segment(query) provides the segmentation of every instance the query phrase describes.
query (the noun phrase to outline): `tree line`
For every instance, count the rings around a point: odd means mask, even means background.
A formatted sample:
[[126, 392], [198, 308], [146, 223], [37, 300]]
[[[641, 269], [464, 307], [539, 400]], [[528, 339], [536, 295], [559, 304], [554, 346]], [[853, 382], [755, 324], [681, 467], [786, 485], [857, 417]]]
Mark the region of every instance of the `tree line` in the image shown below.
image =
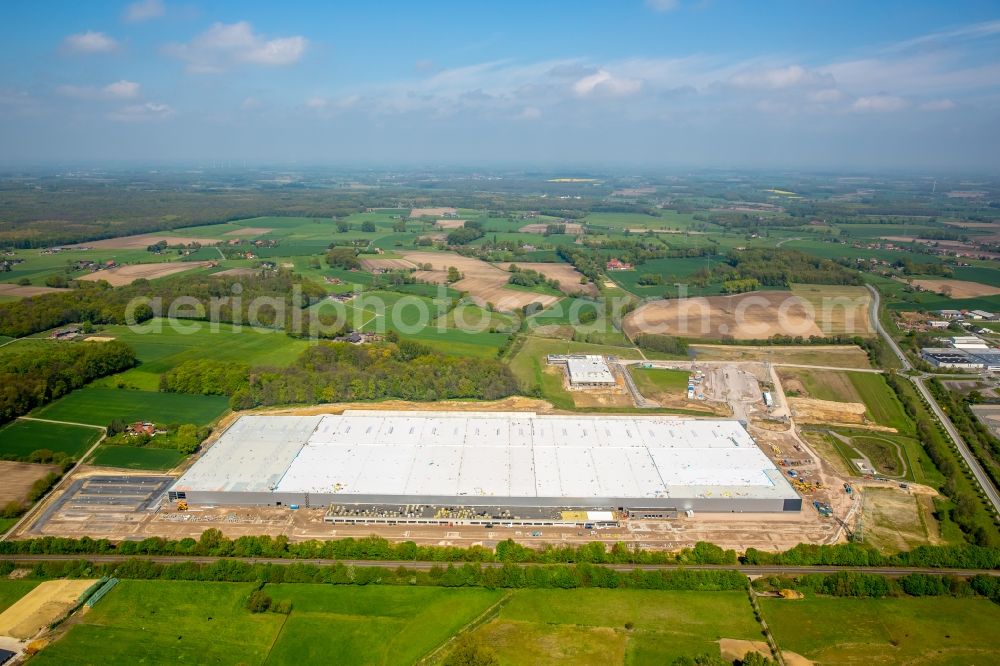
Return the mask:
[[939, 568], [1000, 570], [1000, 548], [971, 545], [919, 546], [909, 551], [887, 554], [867, 545], [854, 543], [827, 545], [800, 544], [786, 551], [772, 553], [749, 548], [741, 558], [734, 552], [704, 541], [679, 551], [648, 550], [624, 543], [546, 544], [538, 548], [529, 547], [509, 539], [501, 541], [492, 549], [477, 545], [468, 547], [421, 545], [411, 541], [391, 542], [375, 535], [354, 539], [290, 541], [287, 536], [244, 536], [231, 539], [215, 528], [204, 530], [199, 538], [169, 539], [153, 536], [139, 541], [126, 540], [116, 543], [106, 539], [47, 537], [0, 542], [0, 556], [42, 554], [148, 556], [253, 557], [296, 559], [508, 563], [523, 564], [667, 564], [756, 565]]
[[[105, 283], [78, 283], [76, 288], [63, 292], [43, 294], [0, 305], [0, 335], [22, 337], [71, 323], [108, 324], [141, 323], [158, 314], [166, 316], [169, 305], [182, 297], [193, 298], [198, 306], [184, 308], [176, 315], [183, 318], [205, 319], [212, 315], [211, 303], [217, 303], [217, 321], [248, 323], [251, 305], [256, 298], [269, 298], [283, 305], [284, 313], [271, 306], [257, 307], [256, 320], [263, 326], [283, 329], [293, 335], [305, 335], [310, 329], [313, 314], [303, 308], [323, 298], [326, 293], [322, 285], [300, 278], [285, 269], [247, 276], [211, 276], [206, 274], [167, 278], [153, 282], [141, 279], [127, 286], [113, 288]], [[154, 310], [155, 299], [159, 299], [164, 311], [159, 313]]]
[[133, 350], [121, 341], [110, 341], [102, 343], [74, 344], [56, 342], [29, 346], [18, 343], [9, 348], [13, 351], [0, 356], [0, 423], [4, 423], [58, 398], [98, 378], [124, 371], [134, 366], [137, 361]]
[[951, 500], [952, 506], [946, 509], [942, 508], [940, 512], [950, 518], [963, 532], [967, 540], [975, 544], [993, 546], [1000, 544], [1000, 537], [991, 511], [977, 495], [976, 489], [965, 475], [957, 454], [938, 423], [931, 417], [922, 401], [913, 388], [891, 371], [885, 375], [888, 385], [894, 390], [906, 413], [915, 423], [917, 436], [928, 456], [946, 480], [939, 489]]
[[[619, 572], [602, 566], [583, 563], [574, 566], [556, 565], [549, 567], [522, 566], [510, 563], [499, 566], [483, 566], [479, 563], [449, 564], [425, 571], [401, 567], [355, 567], [341, 563], [321, 565], [303, 563], [289, 564], [252, 564], [236, 560], [220, 560], [209, 564], [187, 561], [165, 564], [137, 558], [120, 563], [93, 563], [85, 560], [38, 562], [28, 576], [34, 579], [111, 577], [136, 580], [176, 580], [226, 582], [319, 583], [335, 585], [390, 585], [456, 587], [484, 587], [490, 589], [552, 588], [559, 589], [591, 588], [714, 591], [744, 590], [747, 586], [746, 577], [735, 571], [656, 570]], [[4, 561], [0, 563], [0, 576], [7, 576], [14, 568], [14, 562]]]
[[362, 345], [339, 342], [324, 342], [306, 349], [290, 368], [257, 367], [252, 369], [243, 364], [208, 360], [187, 361], [163, 374], [160, 385], [162, 390], [187, 393], [230, 395], [233, 409], [246, 409], [266, 405], [362, 401], [392, 398], [426, 401], [460, 398], [494, 400], [518, 393], [518, 383], [507, 366], [494, 359], [481, 359], [440, 354], [423, 345], [408, 340], [386, 341]]
[[843, 571], [830, 574], [806, 574], [799, 576], [771, 576], [758, 578], [751, 584], [756, 591], [774, 591], [789, 589], [836, 597], [867, 598], [906, 597], [966, 597], [978, 595], [989, 598], [996, 603], [1000, 603], [1000, 581], [994, 576], [980, 574], [969, 578], [921, 573], [914, 572], [895, 578], [887, 576], [854, 571]]

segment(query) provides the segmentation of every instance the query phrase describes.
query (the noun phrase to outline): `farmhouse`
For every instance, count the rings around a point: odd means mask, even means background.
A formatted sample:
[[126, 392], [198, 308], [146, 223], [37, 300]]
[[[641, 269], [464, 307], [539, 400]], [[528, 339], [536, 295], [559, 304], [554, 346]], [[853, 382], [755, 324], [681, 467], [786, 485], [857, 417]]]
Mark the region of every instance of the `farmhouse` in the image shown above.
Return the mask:
[[616, 271], [633, 270], [633, 265], [629, 263], [623, 262], [616, 258], [613, 258], [606, 263], [606, 269], [609, 271]]
[[168, 491], [169, 500], [186, 500], [189, 504], [328, 507], [328, 522], [411, 522], [438, 524], [466, 520], [514, 522], [524, 520], [573, 521], [582, 511], [609, 511], [621, 516], [669, 517], [684, 512], [798, 512], [803, 501], [737, 420], [698, 420], [664, 416], [585, 415], [553, 416], [522, 412], [404, 412], [350, 409], [341, 415], [311, 416], [245, 415], [238, 419]]

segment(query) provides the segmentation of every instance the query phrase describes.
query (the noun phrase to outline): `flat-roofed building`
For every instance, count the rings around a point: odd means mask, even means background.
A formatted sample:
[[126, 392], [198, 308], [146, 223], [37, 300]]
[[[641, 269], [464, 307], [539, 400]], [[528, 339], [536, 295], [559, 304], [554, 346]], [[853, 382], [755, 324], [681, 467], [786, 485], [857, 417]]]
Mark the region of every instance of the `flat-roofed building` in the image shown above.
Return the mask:
[[403, 412], [350, 410], [341, 415], [299, 417], [246, 415], [238, 419], [171, 488], [168, 497], [204, 505], [292, 505], [333, 508], [345, 515], [392, 515], [417, 520], [464, 511], [469, 515], [499, 519], [554, 517], [568, 511], [629, 511], [632, 507], [668, 513], [698, 512], [799, 512], [802, 499], [738, 421], [689, 419], [666, 416], [580, 415], [560, 416], [529, 413], [457, 412]]

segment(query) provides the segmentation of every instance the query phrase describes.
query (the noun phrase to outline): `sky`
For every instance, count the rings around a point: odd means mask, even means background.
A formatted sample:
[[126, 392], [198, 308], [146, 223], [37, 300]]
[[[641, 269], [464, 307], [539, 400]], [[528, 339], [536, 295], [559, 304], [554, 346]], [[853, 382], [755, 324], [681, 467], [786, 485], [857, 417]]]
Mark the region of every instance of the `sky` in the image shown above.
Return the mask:
[[415, 2], [284, 2], [169, 0], [58, 2], [5, 0], [0, 8], [0, 162], [11, 164], [130, 161], [148, 163], [227, 161], [343, 165], [537, 165], [895, 169], [1000, 171], [1000, 4], [996, 1], [682, 0]]

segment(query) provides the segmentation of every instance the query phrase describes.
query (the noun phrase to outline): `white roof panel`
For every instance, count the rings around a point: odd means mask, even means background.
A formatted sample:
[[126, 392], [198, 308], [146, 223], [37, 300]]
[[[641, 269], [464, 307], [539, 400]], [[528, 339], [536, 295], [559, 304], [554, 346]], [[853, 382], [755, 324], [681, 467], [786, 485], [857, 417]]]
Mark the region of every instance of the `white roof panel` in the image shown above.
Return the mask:
[[464, 412], [397, 412], [362, 410], [327, 416], [241, 416], [176, 483], [175, 490], [313, 493], [370, 496], [435, 496], [443, 497], [646, 498], [713, 496], [796, 498], [795, 492], [738, 421], [726, 420], [697, 420], [666, 416], [600, 415], [536, 415], [532, 413]]

